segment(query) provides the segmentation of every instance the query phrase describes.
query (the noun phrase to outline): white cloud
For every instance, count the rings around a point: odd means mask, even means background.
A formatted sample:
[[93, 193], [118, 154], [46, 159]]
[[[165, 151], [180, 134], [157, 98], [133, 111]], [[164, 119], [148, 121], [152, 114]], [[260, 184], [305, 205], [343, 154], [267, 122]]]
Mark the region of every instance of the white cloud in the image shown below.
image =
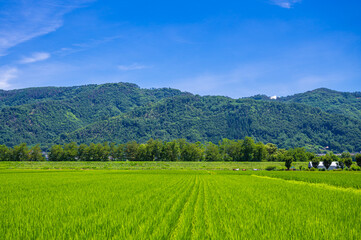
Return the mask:
[[118, 68], [119, 69], [123, 71], [139, 70], [143, 69], [150, 68], [150, 66], [142, 65], [135, 63], [134, 64], [128, 65], [119, 65]]
[[37, 53], [33, 53], [30, 57], [25, 57], [20, 60], [20, 63], [24, 64], [31, 63], [32, 63], [45, 60], [49, 58], [50, 56], [50, 54], [45, 52], [35, 52]]
[[47, 0], [41, 1], [29, 0], [25, 1], [21, 0], [15, 0], [13, 1], [8, 1], [3, 4], [0, 13], [0, 56], [5, 55], [7, 50], [10, 48], [34, 38], [54, 31], [63, 25], [63, 16], [67, 13], [77, 8], [81, 7], [86, 3], [93, 1], [94, 0]]
[[9, 89], [11, 85], [10, 85], [9, 81], [17, 77], [17, 72], [18, 72], [17, 68], [13, 67], [6, 67], [4, 68], [0, 68], [0, 89]]
[[303, 0], [272, 0], [272, 4], [274, 4], [280, 6], [280, 7], [289, 9], [293, 7], [294, 4], [299, 3]]
[[119, 35], [114, 35], [116, 36], [107, 37], [100, 39], [93, 39], [86, 42], [73, 44], [72, 43], [71, 47], [66, 47], [62, 48], [57, 51], [56, 51], [53, 53], [61, 56], [64, 56], [75, 53], [87, 50], [88, 49], [94, 48], [100, 45], [119, 39], [123, 38], [123, 36]]

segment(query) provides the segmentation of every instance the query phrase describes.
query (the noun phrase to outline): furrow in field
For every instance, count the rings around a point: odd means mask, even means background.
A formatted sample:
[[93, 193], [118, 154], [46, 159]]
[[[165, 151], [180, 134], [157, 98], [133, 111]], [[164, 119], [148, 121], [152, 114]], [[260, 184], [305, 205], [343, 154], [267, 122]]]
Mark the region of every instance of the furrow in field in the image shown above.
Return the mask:
[[[151, 239], [156, 239], [163, 238], [169, 231], [169, 224], [168, 220], [172, 218], [178, 211], [179, 206], [183, 197], [187, 196], [192, 189], [192, 181], [187, 178], [183, 178], [183, 181], [175, 185], [174, 188], [170, 188], [164, 189], [164, 193], [154, 201], [157, 204], [162, 206], [160, 207], [154, 207], [152, 213], [147, 213], [148, 215], [147, 221], [143, 223], [149, 227], [144, 232], [139, 232], [138, 236], [144, 236], [145, 233]], [[162, 204], [158, 203], [165, 202]]]
[[212, 214], [211, 213], [213, 208], [211, 207], [210, 202], [212, 198], [211, 199], [210, 193], [209, 180], [207, 179], [206, 178], [205, 183], [203, 188], [204, 194], [204, 204], [203, 206], [205, 226], [205, 239], [211, 239], [215, 228], [214, 223], [215, 222]]
[[225, 236], [227, 236], [227, 233], [225, 229], [224, 214], [224, 209], [226, 208], [227, 202], [224, 202], [222, 196], [225, 192], [220, 192], [220, 188], [221, 190], [223, 186], [219, 186], [219, 181], [213, 176], [207, 176], [207, 194], [205, 203], [207, 208], [204, 210], [207, 214], [208, 224], [207, 235], [206, 233], [208, 239], [221, 239]]
[[185, 199], [183, 206], [179, 212], [178, 218], [173, 226], [173, 227], [170, 233], [170, 238], [173, 239], [186, 239], [190, 238], [187, 236], [190, 225], [191, 227], [190, 218], [192, 217], [194, 209], [194, 205], [197, 199], [199, 192], [199, 176], [195, 176], [194, 179], [194, 185], [192, 189], [192, 191], [187, 199]]
[[[127, 207], [125, 210], [125, 219], [128, 224], [124, 225], [124, 230], [130, 235], [136, 235], [141, 234], [149, 230], [149, 224], [153, 224], [154, 219], [156, 219], [159, 203], [166, 200], [166, 205], [171, 204], [171, 199], [168, 200], [169, 192], [176, 192], [179, 190], [179, 186], [189, 186], [189, 180], [185, 178], [181, 178], [180, 180], [168, 187], [164, 186], [155, 191], [157, 189], [151, 189], [153, 191], [145, 190], [143, 195], [137, 196], [138, 200], [132, 197], [127, 205]], [[143, 235], [139, 235], [140, 237]]]
[[205, 180], [203, 176], [201, 176], [200, 179], [200, 185], [199, 192], [197, 200], [195, 204], [194, 212], [192, 221], [191, 238], [192, 239], [200, 239], [204, 238], [206, 226], [205, 225], [205, 214], [204, 210], [205, 198]]
[[251, 177], [255, 177], [260, 178], [273, 180], [286, 182], [294, 184], [311, 186], [314, 187], [326, 189], [330, 190], [334, 190], [352, 193], [359, 194], [361, 194], [361, 189], [350, 188], [338, 187], [336, 186], [323, 183], [314, 183], [298, 180], [288, 180], [281, 178], [265, 176], [255, 175], [251, 175]]

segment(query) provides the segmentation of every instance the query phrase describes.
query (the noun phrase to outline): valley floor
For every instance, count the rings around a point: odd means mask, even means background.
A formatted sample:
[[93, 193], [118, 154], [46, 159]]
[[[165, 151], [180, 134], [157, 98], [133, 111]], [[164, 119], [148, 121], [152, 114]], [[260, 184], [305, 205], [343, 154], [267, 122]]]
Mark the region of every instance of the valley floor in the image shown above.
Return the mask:
[[361, 192], [360, 188], [361, 176], [360, 172], [277, 172], [255, 171], [169, 170], [128, 170], [21, 169], [3, 169], [10, 167], [3, 164], [0, 173], [0, 235], [4, 239], [361, 239], [359, 228], [361, 221]]

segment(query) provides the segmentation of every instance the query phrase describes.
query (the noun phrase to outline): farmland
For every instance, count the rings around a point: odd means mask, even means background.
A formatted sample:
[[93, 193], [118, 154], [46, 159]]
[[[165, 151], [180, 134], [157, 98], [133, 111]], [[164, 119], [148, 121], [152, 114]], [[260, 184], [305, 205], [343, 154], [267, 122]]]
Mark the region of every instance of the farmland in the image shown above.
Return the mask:
[[[105, 170], [159, 170], [163, 169], [168, 170], [185, 170], [183, 169], [192, 170], [232, 170], [233, 168], [237, 168], [250, 170], [255, 169], [264, 169], [268, 166], [274, 166], [280, 169], [285, 168], [284, 162], [168, 162], [146, 161], [125, 161], [89, 162], [83, 161], [57, 162], [45, 161], [41, 162], [21, 161], [16, 162], [12, 161], [0, 161], [0, 169], [59, 169], [80, 170], [84, 169]], [[308, 162], [294, 162], [293, 165], [297, 168], [300, 166], [307, 167]]]
[[334, 171], [316, 172], [295, 172], [275, 171], [267, 172], [263, 171], [261, 172], [257, 172], [257, 175], [261, 175], [288, 180], [305, 181], [303, 182], [315, 183], [326, 184], [346, 188], [352, 188], [361, 189], [361, 173], [359, 172]]
[[[347, 185], [352, 192], [325, 180], [333, 178], [335, 182], [348, 178], [360, 182], [361, 174], [346, 172], [342, 173], [330, 172], [312, 183], [297, 179], [301, 184], [286, 180], [286, 174], [295, 176], [296, 172], [285, 172], [284, 176], [278, 175], [261, 176], [263, 172], [235, 172], [231, 171], [189, 170], [72, 170], [4, 169], [0, 170], [0, 236], [6, 239], [226, 239], [360, 239], [361, 235], [359, 228], [361, 221], [361, 192], [356, 185]], [[315, 176], [322, 172], [308, 173]], [[329, 188], [322, 186], [334, 186]]]

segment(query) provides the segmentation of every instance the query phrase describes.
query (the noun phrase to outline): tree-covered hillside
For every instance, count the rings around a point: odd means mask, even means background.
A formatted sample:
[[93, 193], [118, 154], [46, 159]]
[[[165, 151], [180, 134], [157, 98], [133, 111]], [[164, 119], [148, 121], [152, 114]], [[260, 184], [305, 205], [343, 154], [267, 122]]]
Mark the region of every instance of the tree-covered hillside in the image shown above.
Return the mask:
[[24, 142], [31, 144], [41, 143], [42, 144], [51, 144], [55, 138], [62, 137], [65, 133], [70, 132], [94, 122], [117, 116], [134, 108], [159, 101], [160, 99], [188, 93], [184, 93], [178, 90], [165, 88], [161, 89], [140, 89], [136, 84], [122, 83], [116, 84], [90, 85], [85, 86], [64, 88], [35, 88], [7, 91], [0, 91], [0, 142], [7, 145], [12, 146]]
[[136, 108], [131, 112], [106, 120], [95, 123], [71, 133], [63, 140], [67, 142], [72, 141], [86, 143], [108, 141], [117, 141], [122, 142], [133, 140], [144, 142], [151, 138], [170, 140], [177, 138], [185, 138], [189, 141], [211, 141], [216, 143], [223, 138], [240, 139], [246, 136], [252, 136], [258, 141], [262, 141], [266, 143], [274, 143], [283, 148], [305, 146], [309, 149], [316, 151], [327, 146], [336, 151], [346, 150], [351, 151], [361, 149], [361, 142], [358, 137], [361, 133], [361, 122], [352, 118], [326, 113], [317, 108], [313, 108], [302, 104], [286, 104], [277, 102], [259, 101], [244, 99], [235, 100], [223, 97], [178, 96], [166, 99], [154, 104]]
[[[308, 105], [313, 107], [317, 107], [329, 113], [338, 114], [353, 117], [361, 120], [361, 92], [347, 93], [349, 92], [339, 92], [324, 88], [320, 88], [315, 90], [290, 96], [278, 98], [277, 101], [285, 102], [300, 103]], [[259, 95], [252, 98], [263, 100], [269, 100], [269, 98], [263, 95]]]
[[361, 117], [357, 117], [361, 109], [357, 93], [340, 93], [324, 89], [319, 89], [314, 91], [270, 101], [267, 97], [260, 95], [250, 99], [233, 99], [225, 97], [207, 96], [203, 97], [173, 89], [142, 89], [133, 84], [119, 83], [63, 88], [36, 88], [7, 91], [0, 91], [0, 144], [12, 146], [25, 142], [30, 145], [39, 144], [46, 148], [55, 143], [66, 143], [72, 141], [79, 143], [94, 143], [106, 141], [120, 143], [135, 140], [141, 143], [151, 138], [169, 141], [175, 139], [184, 138], [189, 141], [217, 142], [224, 138], [239, 139], [249, 136], [265, 143], [274, 143], [283, 148], [305, 147], [315, 152], [326, 147], [335, 152], [361, 150]]

